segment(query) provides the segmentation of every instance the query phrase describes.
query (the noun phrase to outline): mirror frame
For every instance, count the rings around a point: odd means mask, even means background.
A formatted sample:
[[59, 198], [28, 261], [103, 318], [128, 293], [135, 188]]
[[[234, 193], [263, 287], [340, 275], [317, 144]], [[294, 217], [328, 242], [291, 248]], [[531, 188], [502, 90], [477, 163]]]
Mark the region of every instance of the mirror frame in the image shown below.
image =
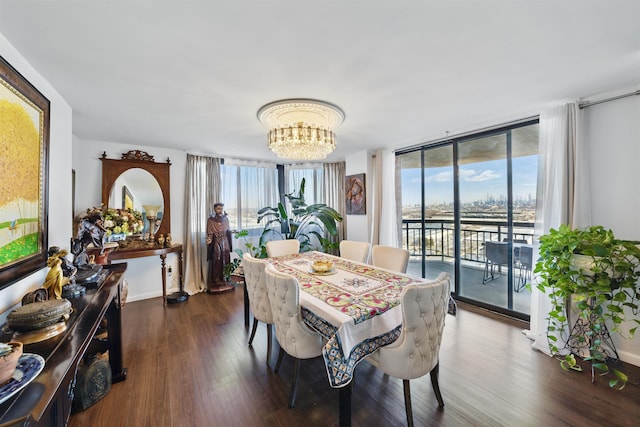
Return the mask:
[[163, 197], [163, 214], [161, 223], [155, 235], [156, 241], [160, 234], [167, 235], [171, 233], [170, 212], [170, 168], [171, 164], [168, 157], [166, 163], [155, 162], [154, 157], [143, 151], [137, 150], [132, 150], [122, 154], [121, 159], [108, 159], [104, 151], [101, 157], [102, 165], [102, 201], [103, 205], [108, 207], [109, 197], [116, 180], [120, 175], [128, 170], [137, 168], [145, 170], [151, 174], [156, 180], [160, 187]]

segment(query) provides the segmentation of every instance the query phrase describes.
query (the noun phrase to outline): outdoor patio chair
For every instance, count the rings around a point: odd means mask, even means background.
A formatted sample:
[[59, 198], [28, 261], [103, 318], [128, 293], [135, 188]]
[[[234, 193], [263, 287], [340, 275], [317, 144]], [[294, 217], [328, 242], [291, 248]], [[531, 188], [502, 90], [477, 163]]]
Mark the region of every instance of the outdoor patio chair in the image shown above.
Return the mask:
[[502, 266], [508, 266], [509, 260], [508, 254], [509, 246], [506, 242], [485, 241], [485, 265], [482, 283], [485, 284], [490, 281], [495, 279], [496, 269], [498, 269]]
[[518, 281], [515, 291], [518, 292], [523, 289], [526, 285], [531, 279], [533, 266], [533, 248], [530, 246], [520, 246], [517, 261], [517, 266], [520, 270]]

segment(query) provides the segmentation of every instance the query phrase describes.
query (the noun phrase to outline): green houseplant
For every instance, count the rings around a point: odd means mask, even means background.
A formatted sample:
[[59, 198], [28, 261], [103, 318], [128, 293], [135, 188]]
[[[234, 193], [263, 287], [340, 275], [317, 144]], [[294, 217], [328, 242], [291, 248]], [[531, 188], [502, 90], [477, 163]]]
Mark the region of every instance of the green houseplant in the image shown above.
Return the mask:
[[342, 221], [342, 216], [335, 210], [325, 204], [317, 204], [307, 205], [304, 198], [305, 184], [304, 177], [301, 182], [299, 190], [285, 195], [291, 206], [291, 215], [288, 215], [284, 205], [280, 203], [275, 207], [264, 207], [258, 211], [258, 223], [265, 220], [265, 225], [258, 246], [263, 247], [269, 239], [296, 239], [300, 240], [301, 251], [307, 251], [312, 249], [312, 236], [316, 237], [325, 250], [333, 245], [324, 237], [323, 228], [331, 235], [337, 235], [337, 223]]
[[241, 263], [245, 250], [255, 258], [267, 258], [266, 249], [265, 245], [256, 246], [248, 240], [249, 232], [245, 229], [233, 233], [235, 239], [239, 240], [242, 239], [244, 250], [241, 248], [236, 248], [234, 251], [237, 257], [231, 260], [231, 262], [225, 265], [223, 273], [226, 281], [229, 281], [232, 274], [237, 270]]
[[[628, 380], [627, 375], [612, 366], [619, 358], [609, 334], [616, 333], [626, 338], [633, 338], [637, 326], [640, 322], [637, 318], [640, 295], [640, 288], [637, 283], [640, 273], [640, 242], [616, 239], [612, 231], [598, 225], [582, 229], [574, 229], [562, 224], [558, 230], [552, 229], [547, 234], [540, 237], [540, 258], [536, 265], [534, 272], [539, 274], [538, 289], [548, 294], [553, 305], [548, 315], [547, 336], [551, 352], [557, 356], [568, 349], [572, 352], [561, 358], [561, 366], [565, 369], [581, 370], [575, 359], [574, 353], [582, 351], [583, 360], [590, 362], [593, 382], [596, 371], [603, 375], [612, 372], [615, 377], [608, 382], [611, 387], [622, 388]], [[621, 328], [629, 312], [633, 314], [635, 325], [626, 334]], [[577, 320], [569, 325], [569, 315], [574, 310]], [[561, 342], [567, 345], [561, 348]]]

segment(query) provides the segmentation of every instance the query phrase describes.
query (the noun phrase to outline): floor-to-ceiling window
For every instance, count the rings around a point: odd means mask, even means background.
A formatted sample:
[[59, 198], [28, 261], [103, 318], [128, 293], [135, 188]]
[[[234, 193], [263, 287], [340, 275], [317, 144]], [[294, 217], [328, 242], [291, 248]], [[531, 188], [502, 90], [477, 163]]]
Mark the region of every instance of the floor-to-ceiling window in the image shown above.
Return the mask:
[[301, 165], [285, 165], [284, 169], [285, 177], [285, 193], [295, 193], [299, 191], [302, 180], [305, 179], [305, 202], [309, 205], [323, 202], [323, 173], [322, 164], [305, 164]]
[[402, 202], [403, 244], [411, 253], [410, 272], [434, 279], [441, 271], [451, 273], [454, 284], [454, 295], [459, 299], [522, 318], [529, 318], [530, 293], [526, 285], [530, 277], [533, 264], [532, 251], [537, 173], [538, 131], [537, 119], [485, 132], [440, 142], [398, 154], [400, 172], [400, 195]]
[[230, 159], [226, 159], [221, 168], [222, 194], [222, 201], [225, 205], [225, 210], [228, 214], [231, 229], [248, 229], [251, 235], [256, 234], [263, 226], [256, 221], [258, 209], [269, 206], [276, 206], [279, 200], [278, 171], [275, 164], [252, 162]]

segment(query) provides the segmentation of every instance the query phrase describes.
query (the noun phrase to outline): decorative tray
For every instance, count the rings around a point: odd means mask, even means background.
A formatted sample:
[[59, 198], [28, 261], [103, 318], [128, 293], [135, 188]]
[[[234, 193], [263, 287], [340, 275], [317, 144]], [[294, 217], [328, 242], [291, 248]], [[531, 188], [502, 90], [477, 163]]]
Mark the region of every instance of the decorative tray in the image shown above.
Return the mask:
[[310, 268], [308, 272], [313, 275], [323, 276], [336, 274], [337, 272], [335, 268], [331, 268], [330, 270], [321, 272], [313, 270], [313, 268]]
[[1, 404], [21, 390], [38, 376], [44, 367], [45, 361], [40, 355], [29, 353], [25, 353], [18, 359], [18, 364], [10, 380], [0, 386], [0, 402]]

